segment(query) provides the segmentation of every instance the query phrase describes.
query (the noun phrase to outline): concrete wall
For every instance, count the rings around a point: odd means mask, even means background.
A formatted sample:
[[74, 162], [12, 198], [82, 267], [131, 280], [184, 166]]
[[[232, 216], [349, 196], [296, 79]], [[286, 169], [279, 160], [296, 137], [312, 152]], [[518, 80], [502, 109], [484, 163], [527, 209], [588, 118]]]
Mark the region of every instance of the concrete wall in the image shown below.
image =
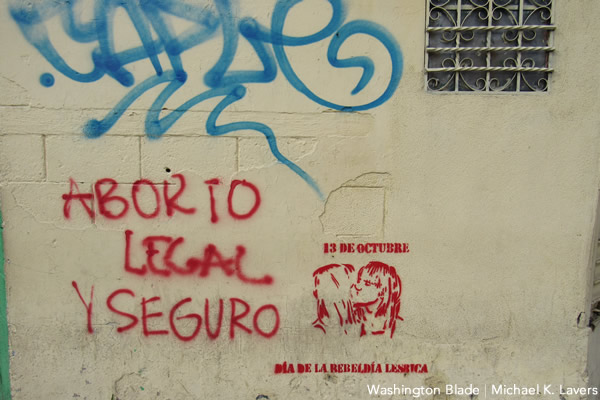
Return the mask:
[[[435, 399], [456, 398], [446, 384], [490, 389], [490, 384], [524, 387], [551, 384], [553, 394], [530, 397], [579, 399], [585, 396], [559, 393], [559, 387], [586, 387], [590, 330], [577, 317], [589, 309], [589, 265], [599, 179], [600, 86], [594, 72], [600, 63], [597, 33], [600, 8], [598, 1], [555, 2], [554, 71], [548, 93], [488, 95], [433, 94], [424, 90], [425, 2], [418, 0], [347, 1], [345, 21], [369, 21], [323, 32], [321, 39], [270, 43], [250, 21], [238, 26], [233, 22], [245, 17], [290, 36], [309, 36], [339, 17], [327, 1], [304, 0], [285, 14], [285, 3], [272, 0], [198, 3], [190, 9], [166, 1], [165, 9], [143, 12], [134, 4], [110, 10], [109, 2], [15, 2], [1, 7], [0, 110], [0, 197], [3, 217], [12, 399], [369, 399], [368, 385], [441, 388]], [[365, 277], [374, 261], [389, 283], [385, 295], [397, 308], [383, 321], [365, 304], [359, 316], [347, 314], [370, 290]], [[368, 55], [375, 67], [372, 79], [352, 96], [363, 69], [326, 59], [329, 43], [340, 44], [338, 59]], [[186, 48], [167, 41], [171, 58], [151, 41], [152, 30], [188, 39]], [[109, 22], [111, 35], [69, 22], [69, 9], [81, 21]], [[369, 365], [370, 373], [352, 372], [352, 364]], [[128, 61], [122, 68], [115, 68], [115, 51]], [[385, 243], [375, 255], [368, 243]], [[298, 364], [311, 364], [311, 371], [302, 373]], [[345, 322], [337, 323], [336, 305]]]

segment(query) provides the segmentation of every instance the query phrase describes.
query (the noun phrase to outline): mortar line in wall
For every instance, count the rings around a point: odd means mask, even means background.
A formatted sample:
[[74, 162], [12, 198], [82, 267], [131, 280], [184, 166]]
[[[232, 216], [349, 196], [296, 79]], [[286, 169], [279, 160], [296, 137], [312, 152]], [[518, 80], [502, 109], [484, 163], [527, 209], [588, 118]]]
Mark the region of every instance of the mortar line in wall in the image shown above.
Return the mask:
[[240, 171], [240, 137], [236, 138], [236, 172], [239, 173]]
[[[366, 233], [364, 234], [335, 234], [336, 238], [340, 239], [341, 240], [348, 238], [357, 239], [365, 239], [363, 240], [372, 239], [377, 240], [376, 232], [375, 234], [371, 233]], [[332, 233], [330, 232], [324, 232], [327, 233]]]
[[[190, 133], [166, 133], [161, 138], [212, 138], [214, 137], [206, 134]], [[243, 134], [245, 133], [235, 134], [232, 133], [221, 137], [220, 138], [232, 140], [235, 139], [264, 139], [264, 136], [259, 134], [253, 135]], [[35, 133], [47, 137], [53, 137], [62, 136], [69, 137], [82, 136], [82, 132], [69, 132], [65, 133]], [[285, 135], [279, 135], [276, 139], [297, 139], [302, 140], [311, 139], [316, 140], [317, 136]], [[146, 135], [114, 133], [110, 133], [110, 137], [115, 138], [136, 138], [143, 139]], [[346, 138], [350, 139], [357, 138], [365, 138], [367, 135], [326, 135], [325, 138], [338, 138], [342, 139]], [[4, 134], [0, 133], [0, 136], [16, 135], [18, 136], [28, 134], [26, 133]]]
[[43, 147], [43, 153], [44, 173], [44, 182], [48, 182], [48, 163], [47, 150], [46, 135], [42, 135]]
[[3, 229], [3, 223], [2, 214], [0, 208], [0, 400], [11, 400], [10, 375], [9, 345], [8, 338], [7, 306], [6, 287], [6, 283], [4, 267]]
[[142, 138], [140, 135], [138, 138], [138, 153], [139, 175], [139, 179], [142, 179]]
[[[227, 112], [231, 114], [255, 114], [264, 115], [292, 115], [296, 116], [313, 115], [334, 115], [343, 113], [343, 111], [327, 109], [319, 111], [279, 111], [257, 110], [228, 110]], [[63, 107], [33, 106], [30, 104], [16, 104], [12, 105], [8, 104], [0, 105], [0, 109], [5, 109], [18, 108], [26, 110], [44, 110], [53, 112], [56, 111], [78, 111], [109, 112], [113, 110], [113, 108], [107, 107], [87, 107], [79, 108]], [[186, 113], [209, 114], [214, 110], [202, 110], [190, 109], [186, 111]], [[372, 113], [361, 111], [354, 111], [351, 115], [358, 116], [372, 116]], [[129, 107], [126, 111], [141, 112], [147, 112], [148, 108], [137, 108]], [[176, 111], [176, 108], [165, 108], [161, 111]]]
[[383, 207], [382, 226], [382, 232], [381, 230], [382, 240], [386, 239], [385, 238], [385, 226], [386, 222], [387, 204], [387, 191], [385, 187], [383, 190]]

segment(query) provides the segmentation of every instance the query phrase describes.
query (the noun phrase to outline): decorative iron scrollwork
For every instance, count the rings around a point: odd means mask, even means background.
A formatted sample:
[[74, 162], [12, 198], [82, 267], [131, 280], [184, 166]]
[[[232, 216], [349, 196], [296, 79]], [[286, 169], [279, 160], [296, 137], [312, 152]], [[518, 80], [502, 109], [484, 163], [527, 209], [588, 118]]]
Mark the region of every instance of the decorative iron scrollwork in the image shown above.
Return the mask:
[[555, 29], [553, 22], [552, 6], [553, 0], [428, 0], [428, 15], [426, 61], [427, 89], [433, 91], [512, 92], [532, 92], [547, 91], [550, 74], [554, 71], [549, 63], [550, 55], [554, 50], [552, 42], [552, 34]]

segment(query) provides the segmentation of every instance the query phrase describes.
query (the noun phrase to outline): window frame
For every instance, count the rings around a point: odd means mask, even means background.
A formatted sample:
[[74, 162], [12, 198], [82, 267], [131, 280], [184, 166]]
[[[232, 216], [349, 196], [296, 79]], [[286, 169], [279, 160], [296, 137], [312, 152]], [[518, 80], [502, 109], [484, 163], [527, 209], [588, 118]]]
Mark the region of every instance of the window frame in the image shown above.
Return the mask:
[[[426, 15], [424, 67], [424, 88], [427, 93], [460, 94], [484, 93], [489, 94], [537, 94], [550, 92], [551, 82], [554, 73], [552, 53], [556, 50], [554, 46], [555, 16], [553, 5], [555, 0], [426, 0]], [[543, 74], [536, 84], [543, 80], [546, 84], [542, 89], [530, 86], [524, 75]], [[494, 46], [493, 40], [498, 42], [498, 33], [502, 33], [502, 40], [506, 42], [508, 34], [517, 36], [511, 40], [515, 45]], [[502, 85], [493, 88], [494, 81], [500, 83], [497, 77], [501, 74], [513, 75], [501, 91]], [[485, 44], [477, 46], [468, 45], [475, 35], [485, 33]], [[514, 24], [509, 26], [505, 23], [494, 25], [495, 18], [502, 19], [504, 12], [508, 12]], [[537, 33], [542, 33], [547, 36], [542, 38], [543, 46], [525, 46], [524, 42], [541, 41]], [[441, 65], [432, 66], [431, 61], [437, 54], [449, 56], [442, 60]], [[476, 53], [479, 60], [485, 57], [485, 65], [473, 61], [470, 57], [463, 54]], [[480, 76], [475, 81], [476, 87], [470, 86], [465, 75]], [[541, 67], [535, 65], [535, 60], [529, 55], [545, 58], [545, 63]], [[449, 81], [442, 82], [437, 74], [448, 73]], [[536, 12], [538, 21], [547, 23], [529, 24], [530, 20], [535, 21]], [[440, 82], [441, 87], [431, 87], [434, 80]], [[498, 60], [504, 60], [504, 65], [498, 66]], [[516, 54], [516, 58], [509, 58], [509, 54]], [[448, 10], [455, 12], [454, 19]], [[515, 89], [507, 88], [514, 83]], [[519, 15], [516, 21], [514, 11]], [[513, 65], [506, 65], [508, 59]], [[440, 45], [443, 41], [448, 45]], [[480, 42], [483, 36], [479, 35]]]

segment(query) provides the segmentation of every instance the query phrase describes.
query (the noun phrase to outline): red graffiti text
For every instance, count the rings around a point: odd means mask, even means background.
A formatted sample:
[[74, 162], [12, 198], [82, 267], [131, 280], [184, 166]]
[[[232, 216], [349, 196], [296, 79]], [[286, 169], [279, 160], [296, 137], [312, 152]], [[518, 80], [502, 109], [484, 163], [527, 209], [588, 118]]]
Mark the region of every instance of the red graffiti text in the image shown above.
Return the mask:
[[131, 260], [133, 230], [125, 230], [125, 253], [124, 268], [126, 272], [138, 275], [154, 274], [167, 277], [172, 274], [181, 275], [194, 275], [205, 278], [211, 274], [212, 269], [220, 269], [227, 277], [234, 277], [245, 283], [263, 285], [269, 285], [273, 283], [273, 278], [269, 275], [265, 275], [259, 278], [250, 277], [243, 272], [242, 259], [246, 252], [246, 248], [240, 245], [236, 246], [236, 253], [231, 257], [225, 257], [213, 243], [205, 246], [200, 257], [189, 257], [186, 262], [180, 265], [173, 261], [180, 245], [185, 242], [185, 238], [161, 235], [157, 236], [148, 236], [141, 240], [141, 247], [146, 255], [144, 264], [140, 266], [133, 266]]
[[[222, 328], [227, 328], [223, 335], [233, 339], [242, 333], [249, 335], [255, 334], [265, 338], [270, 338], [276, 335], [280, 326], [280, 318], [278, 308], [272, 304], [266, 304], [254, 309], [244, 300], [239, 298], [219, 299], [215, 305], [214, 300], [204, 299], [204, 307], [199, 311], [190, 308], [193, 301], [191, 297], [186, 297], [178, 301], [170, 307], [167, 313], [161, 305], [162, 301], [161, 296], [155, 296], [148, 298], [142, 296], [139, 301], [133, 289], [123, 288], [114, 291], [106, 298], [106, 308], [122, 321], [117, 328], [117, 333], [122, 333], [138, 328], [145, 337], [173, 335], [179, 340], [186, 342], [194, 340], [204, 332], [209, 340], [215, 340], [221, 336]], [[86, 312], [87, 329], [90, 334], [94, 333], [92, 322], [93, 318], [92, 308], [94, 300], [92, 287], [89, 303], [83, 299], [79, 290], [77, 283], [73, 280], [72, 285], [83, 304]], [[142, 307], [139, 315], [132, 312], [138, 303]]]
[[[191, 199], [183, 197], [187, 186], [185, 177], [181, 174], [173, 174], [172, 178], [177, 182], [169, 182], [165, 180], [161, 183], [155, 183], [147, 179], [139, 179], [132, 184], [129, 196], [125, 196], [120, 184], [114, 179], [110, 178], [100, 179], [94, 183], [92, 192], [82, 193], [74, 179], [70, 178], [69, 192], [62, 195], [63, 203], [63, 214], [66, 219], [70, 219], [73, 204], [78, 204], [93, 221], [98, 215], [111, 220], [122, 219], [133, 211], [140, 217], [144, 219], [153, 219], [158, 217], [161, 213], [169, 217], [179, 214], [191, 215], [196, 213], [196, 207], [190, 206]], [[227, 200], [227, 208], [229, 216], [236, 220], [245, 220], [255, 215], [261, 204], [261, 197], [259, 189], [253, 184], [245, 180], [233, 180], [230, 184]], [[216, 204], [218, 199], [215, 195], [214, 188], [222, 183], [218, 177], [204, 181], [208, 188], [210, 207], [210, 221], [214, 224], [219, 221]], [[244, 190], [253, 198], [250, 206], [246, 209], [236, 209], [234, 198]]]

